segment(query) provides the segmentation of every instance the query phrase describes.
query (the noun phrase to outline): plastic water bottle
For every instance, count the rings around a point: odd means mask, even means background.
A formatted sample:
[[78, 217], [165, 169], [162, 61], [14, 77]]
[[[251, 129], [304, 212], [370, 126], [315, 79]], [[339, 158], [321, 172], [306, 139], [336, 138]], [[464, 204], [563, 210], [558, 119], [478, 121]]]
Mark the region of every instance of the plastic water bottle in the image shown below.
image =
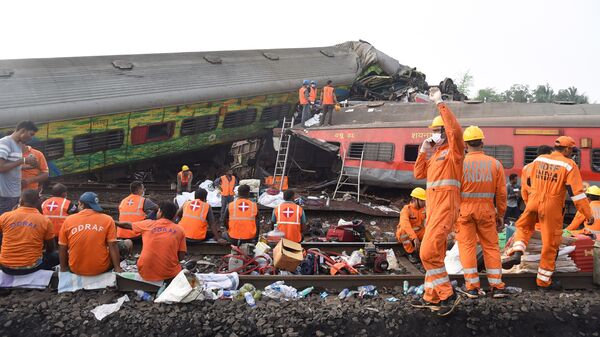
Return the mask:
[[298, 292], [298, 297], [303, 298], [307, 296], [307, 295], [311, 293], [314, 288], [314, 287], [311, 286], [303, 290], [299, 293]]
[[144, 291], [140, 290], [134, 290], [135, 294], [137, 295], [137, 299], [143, 301], [151, 301], [153, 300], [152, 295]]
[[424, 285], [420, 285], [420, 286], [416, 288], [415, 294], [419, 296], [423, 294], [424, 290]]
[[403, 283], [403, 294], [406, 295], [407, 295], [409, 287], [409, 282], [406, 280], [404, 280]]
[[256, 303], [253, 296], [251, 292], [246, 292], [244, 295], [246, 302], [251, 308], [255, 308], [256, 307]]
[[339, 299], [343, 299], [346, 298], [346, 297], [350, 291], [348, 288], [343, 289], [339, 294], [338, 297]]
[[320, 292], [320, 298], [322, 299], [326, 299], [324, 298], [328, 297], [329, 294], [325, 291], [324, 290], [321, 294]]

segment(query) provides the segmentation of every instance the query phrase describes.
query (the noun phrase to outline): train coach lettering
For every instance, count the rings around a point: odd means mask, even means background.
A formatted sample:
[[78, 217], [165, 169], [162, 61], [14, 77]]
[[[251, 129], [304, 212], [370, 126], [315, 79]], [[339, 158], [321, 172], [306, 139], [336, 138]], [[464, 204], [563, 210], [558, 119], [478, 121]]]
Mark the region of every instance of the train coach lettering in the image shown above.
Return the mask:
[[411, 138], [413, 139], [428, 138], [432, 136], [432, 133], [430, 132], [416, 132], [411, 134]]

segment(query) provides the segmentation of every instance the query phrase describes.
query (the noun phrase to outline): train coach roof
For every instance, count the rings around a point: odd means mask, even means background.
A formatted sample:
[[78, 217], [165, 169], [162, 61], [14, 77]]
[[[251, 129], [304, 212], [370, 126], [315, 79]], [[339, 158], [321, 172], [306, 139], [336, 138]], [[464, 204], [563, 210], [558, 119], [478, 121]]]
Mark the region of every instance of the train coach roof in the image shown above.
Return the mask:
[[[474, 125], [490, 127], [499, 126], [517, 127], [521, 126], [528, 127], [595, 127], [600, 125], [600, 104], [580, 104], [572, 105], [548, 103], [481, 103], [471, 104], [460, 102], [447, 103], [457, 117], [462, 126]], [[424, 127], [430, 125], [432, 119], [439, 114], [434, 104], [420, 103], [378, 102], [350, 102], [349, 106], [334, 114], [335, 127], [345, 126], [353, 128], [370, 127], [387, 127], [391, 126]]]
[[316, 48], [202, 52], [158, 54], [5, 60], [0, 61], [0, 126], [11, 126], [25, 119], [42, 122], [192, 103], [293, 91], [299, 88], [303, 79], [316, 80], [321, 86], [330, 78], [335, 85], [351, 84], [364, 69], [375, 63], [391, 74], [408, 68], [392, 58], [378, 51], [368, 43], [351, 41], [336, 46]]

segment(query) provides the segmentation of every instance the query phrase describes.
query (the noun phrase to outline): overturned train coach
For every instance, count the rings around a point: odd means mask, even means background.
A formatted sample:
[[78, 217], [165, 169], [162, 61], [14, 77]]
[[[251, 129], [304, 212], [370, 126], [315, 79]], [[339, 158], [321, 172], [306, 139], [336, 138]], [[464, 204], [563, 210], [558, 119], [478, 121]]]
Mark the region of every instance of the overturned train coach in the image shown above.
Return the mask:
[[[302, 167], [311, 167], [310, 162], [324, 164], [324, 160], [314, 159], [315, 155], [334, 152], [337, 156], [324, 155], [320, 158], [344, 157], [347, 172], [356, 175], [360, 168], [361, 184], [388, 187], [410, 187], [426, 183], [414, 178], [413, 170], [420, 146], [425, 139], [431, 136], [428, 126], [438, 113], [434, 104], [389, 102], [351, 102], [348, 106], [333, 114], [333, 126], [312, 128], [306, 130], [294, 129], [293, 134], [308, 142], [302, 148], [310, 151], [297, 151], [296, 160]], [[520, 175], [522, 167], [535, 159], [538, 146], [543, 145], [553, 146], [554, 140], [561, 135], [572, 136], [578, 145], [574, 159], [579, 166], [584, 180], [592, 184], [600, 185], [600, 105], [596, 104], [495, 103], [467, 102], [447, 102], [464, 129], [470, 125], [480, 126], [485, 133], [484, 152], [498, 159], [503, 165], [507, 176], [512, 173]], [[324, 151], [313, 151], [315, 146], [319, 147]], [[334, 158], [333, 168], [337, 166]], [[339, 158], [336, 163], [339, 169]]]
[[347, 42], [336, 46], [317, 48], [208, 52], [7, 60], [0, 60], [0, 133], [6, 135], [20, 120], [33, 120], [40, 128], [32, 145], [44, 152], [49, 162], [51, 176], [100, 172], [104, 174], [118, 176], [156, 161], [157, 157], [179, 156], [189, 153], [193, 158], [160, 161], [176, 166], [199, 157], [210, 157], [205, 149], [217, 149], [216, 156], [227, 152], [227, 146], [234, 141], [264, 136], [284, 117], [292, 114], [298, 101], [298, 89], [303, 79], [316, 80], [321, 87], [329, 78], [336, 84], [338, 97], [346, 97], [353, 82], [375, 69], [388, 75], [425, 77], [421, 74], [378, 51], [366, 42]]

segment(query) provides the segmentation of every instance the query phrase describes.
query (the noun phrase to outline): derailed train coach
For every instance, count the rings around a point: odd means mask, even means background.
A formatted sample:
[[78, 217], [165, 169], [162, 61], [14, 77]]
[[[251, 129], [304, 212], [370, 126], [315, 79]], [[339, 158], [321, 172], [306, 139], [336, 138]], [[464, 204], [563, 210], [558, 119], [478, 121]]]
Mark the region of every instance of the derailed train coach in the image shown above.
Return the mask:
[[[420, 146], [425, 139], [432, 135], [428, 128], [433, 118], [439, 114], [432, 103], [405, 103], [384, 101], [352, 102], [333, 115], [333, 126], [312, 128], [305, 130], [294, 130], [294, 134], [311, 143], [302, 148], [321, 147], [322, 151], [309, 150], [296, 154], [300, 159], [311, 153], [335, 152], [336, 156], [329, 156], [331, 163], [320, 162], [321, 166], [332, 166], [334, 172], [339, 166], [339, 158], [345, 156], [346, 170], [352, 174], [361, 171], [361, 185], [408, 188], [417, 185], [425, 185], [425, 181], [414, 179], [413, 170]], [[552, 146], [558, 136], [565, 135], [573, 137], [577, 144], [574, 159], [581, 171], [583, 179], [591, 184], [600, 185], [600, 142], [597, 136], [600, 132], [600, 104], [518, 103], [489, 103], [466, 101], [464, 102], [447, 102], [464, 129], [470, 125], [480, 126], [485, 133], [484, 152], [498, 159], [503, 165], [507, 176], [512, 173], [520, 174], [523, 166], [533, 161], [537, 156], [536, 151], [540, 145]], [[303, 167], [310, 168], [310, 162], [298, 160]]]
[[316, 80], [321, 87], [329, 79], [336, 83], [338, 97], [347, 97], [354, 80], [374, 71], [398, 77], [416, 78], [425, 86], [423, 75], [378, 51], [366, 42], [348, 42], [331, 47], [315, 48], [105, 56], [10, 60], [0, 60], [0, 134], [8, 134], [20, 120], [33, 120], [40, 128], [32, 144], [47, 156], [51, 176], [78, 174], [96, 171], [109, 172], [111, 168], [117, 168], [117, 176], [126, 167], [133, 170], [140, 163], [210, 148], [217, 148], [219, 153], [227, 152], [226, 146], [234, 141], [264, 136], [284, 117], [294, 112], [298, 99], [297, 91], [303, 79]]

